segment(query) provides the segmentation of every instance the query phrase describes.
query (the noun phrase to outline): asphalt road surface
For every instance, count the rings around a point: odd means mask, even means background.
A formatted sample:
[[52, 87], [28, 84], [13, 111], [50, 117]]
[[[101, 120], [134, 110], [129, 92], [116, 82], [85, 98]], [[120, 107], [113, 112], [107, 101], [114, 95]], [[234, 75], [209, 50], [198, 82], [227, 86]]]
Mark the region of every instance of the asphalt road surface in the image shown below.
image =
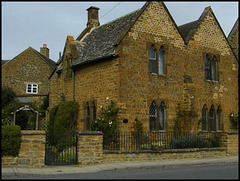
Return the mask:
[[238, 168], [238, 164], [233, 164], [209, 165], [196, 165], [186, 166], [188, 165], [180, 166], [169, 166], [164, 168], [162, 167], [153, 167], [133, 168], [114, 170], [108, 171], [104, 171], [93, 173], [83, 173], [69, 174], [47, 175], [20, 175], [2, 178], [3, 179], [32, 179], [30, 180], [37, 179], [239, 179]]

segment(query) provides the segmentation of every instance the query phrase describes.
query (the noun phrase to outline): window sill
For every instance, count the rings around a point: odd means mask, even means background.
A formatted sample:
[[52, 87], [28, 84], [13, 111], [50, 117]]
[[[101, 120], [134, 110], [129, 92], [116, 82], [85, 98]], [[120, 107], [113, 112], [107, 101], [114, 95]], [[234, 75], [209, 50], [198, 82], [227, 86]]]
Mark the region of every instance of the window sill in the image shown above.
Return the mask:
[[218, 83], [218, 81], [216, 80], [206, 80], [205, 78], [205, 82], [212, 83]]

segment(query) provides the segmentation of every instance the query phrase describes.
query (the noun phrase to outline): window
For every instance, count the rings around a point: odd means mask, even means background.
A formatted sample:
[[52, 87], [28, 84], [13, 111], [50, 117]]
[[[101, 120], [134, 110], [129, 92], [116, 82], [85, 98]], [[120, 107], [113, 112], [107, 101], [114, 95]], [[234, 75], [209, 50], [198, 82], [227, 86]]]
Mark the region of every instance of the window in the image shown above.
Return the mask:
[[206, 55], [204, 62], [205, 68], [205, 80], [208, 80], [217, 81], [217, 60], [216, 56], [213, 56], [213, 59], [210, 61], [209, 55]]
[[209, 116], [209, 123], [210, 131], [215, 131], [215, 109], [213, 105], [212, 105], [210, 109]]
[[90, 100], [85, 102], [84, 103], [84, 111], [86, 116], [85, 120], [86, 118], [86, 130], [90, 130], [91, 129], [91, 125], [94, 119], [95, 121], [96, 119], [96, 101], [94, 100]]
[[205, 80], [210, 80], [210, 61], [208, 57], [208, 54], [205, 58]]
[[165, 54], [164, 49], [162, 46], [157, 53], [156, 51], [153, 45], [152, 45], [150, 49], [149, 50], [149, 73], [153, 73], [161, 75], [165, 74]]
[[216, 58], [214, 55], [212, 62], [212, 80], [216, 81], [217, 79], [217, 65]]
[[165, 130], [165, 107], [163, 102], [162, 102], [159, 108], [159, 130]]
[[156, 106], [154, 102], [151, 103], [153, 104], [151, 104], [149, 113], [150, 119], [150, 130], [156, 130], [156, 124], [157, 114], [157, 110]]
[[94, 104], [92, 111], [92, 116], [93, 114], [92, 118], [92, 122], [94, 120], [96, 120], [96, 108]]
[[222, 129], [222, 123], [221, 118], [222, 114], [221, 116], [222, 113], [221, 108], [222, 107], [218, 106], [217, 113], [216, 117], [217, 116], [216, 118], [217, 122], [217, 131], [221, 131]]
[[29, 83], [27, 84], [26, 93], [29, 94], [37, 94], [38, 92], [38, 84], [33, 84]]
[[90, 130], [90, 108], [88, 104], [87, 108], [86, 117], [86, 130]]
[[202, 109], [202, 129], [203, 131], [207, 131], [207, 112], [206, 105], [204, 105]]
[[159, 108], [157, 108], [158, 106], [155, 105], [154, 100], [151, 104], [149, 112], [149, 127], [150, 131], [157, 130], [165, 130], [165, 107], [164, 102], [161, 103], [159, 107]]
[[164, 51], [162, 47], [161, 47], [158, 53], [158, 64], [159, 72], [157, 73], [161, 74], [165, 74], [164, 69]]
[[154, 45], [152, 45], [149, 51], [149, 72], [152, 73], [157, 73], [156, 68], [156, 52], [153, 46]]

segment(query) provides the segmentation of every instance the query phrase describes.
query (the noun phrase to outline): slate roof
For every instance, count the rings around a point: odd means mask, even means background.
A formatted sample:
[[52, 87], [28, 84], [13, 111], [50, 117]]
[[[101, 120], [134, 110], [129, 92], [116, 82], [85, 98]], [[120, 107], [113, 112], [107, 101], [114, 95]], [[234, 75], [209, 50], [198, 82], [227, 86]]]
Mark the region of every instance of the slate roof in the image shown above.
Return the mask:
[[36, 54], [44, 61], [54, 70], [56, 67], [56, 62], [55, 62], [44, 55], [37, 51], [31, 47], [29, 48], [32, 48], [35, 54]]
[[93, 28], [90, 32], [90, 33], [85, 36], [81, 42], [86, 44], [85, 45], [81, 50], [78, 57], [72, 64], [73, 68], [79, 65], [80, 65], [104, 58], [110, 57], [113, 56], [117, 56], [115, 53], [115, 45], [118, 41], [123, 35], [124, 32], [136, 21], [141, 11], [142, 8], [119, 18], [103, 25]]
[[188, 42], [190, 40], [197, 28], [200, 23], [199, 20], [197, 20], [180, 26], [178, 27], [180, 32], [181, 32], [182, 35], [185, 41]]

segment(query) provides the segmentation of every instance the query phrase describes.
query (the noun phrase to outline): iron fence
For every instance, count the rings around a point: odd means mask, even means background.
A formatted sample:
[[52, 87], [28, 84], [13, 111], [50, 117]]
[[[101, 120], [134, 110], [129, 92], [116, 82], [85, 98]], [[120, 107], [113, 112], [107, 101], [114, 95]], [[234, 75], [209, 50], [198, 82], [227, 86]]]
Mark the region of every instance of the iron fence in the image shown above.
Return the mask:
[[48, 165], [66, 165], [77, 164], [77, 137], [76, 132], [72, 131], [74, 132], [57, 132], [59, 133], [51, 132], [47, 132], [46, 135], [45, 154], [45, 164]]
[[110, 138], [104, 138], [104, 142], [103, 149], [106, 150], [124, 150], [128, 151], [151, 150], [156, 150], [160, 151], [164, 149], [174, 149], [195, 148], [202, 148], [219, 147], [220, 133], [214, 132], [207, 132], [189, 133], [185, 133], [163, 132], [146, 132], [141, 134], [137, 134], [133, 132], [120, 132], [115, 135], [115, 139]]

